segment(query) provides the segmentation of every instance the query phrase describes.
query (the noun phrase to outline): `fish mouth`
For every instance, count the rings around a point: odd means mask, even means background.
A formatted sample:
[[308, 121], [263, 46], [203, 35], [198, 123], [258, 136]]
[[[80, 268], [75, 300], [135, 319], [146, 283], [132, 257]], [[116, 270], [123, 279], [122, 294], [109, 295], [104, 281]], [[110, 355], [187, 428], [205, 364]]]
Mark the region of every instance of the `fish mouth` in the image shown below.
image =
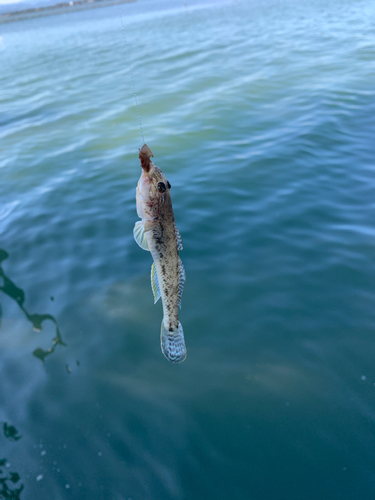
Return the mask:
[[145, 143], [139, 151], [139, 156], [141, 163], [142, 168], [145, 173], [149, 173], [151, 165], [152, 164], [151, 157], [153, 157], [153, 154], [149, 147], [148, 147]]

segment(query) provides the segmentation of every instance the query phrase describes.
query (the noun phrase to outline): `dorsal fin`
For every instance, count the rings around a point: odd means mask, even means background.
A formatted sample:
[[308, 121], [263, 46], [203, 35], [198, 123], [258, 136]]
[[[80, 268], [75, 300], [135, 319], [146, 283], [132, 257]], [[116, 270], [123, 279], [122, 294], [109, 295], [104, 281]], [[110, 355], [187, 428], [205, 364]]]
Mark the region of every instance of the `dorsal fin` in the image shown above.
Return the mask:
[[178, 267], [179, 273], [179, 279], [178, 298], [178, 304], [181, 309], [182, 296], [186, 279], [186, 276], [184, 267], [182, 262], [180, 258], [179, 259]]
[[177, 247], [178, 251], [184, 250], [183, 249], [183, 245], [181, 236], [177, 227], [175, 225], [175, 231], [177, 242]]

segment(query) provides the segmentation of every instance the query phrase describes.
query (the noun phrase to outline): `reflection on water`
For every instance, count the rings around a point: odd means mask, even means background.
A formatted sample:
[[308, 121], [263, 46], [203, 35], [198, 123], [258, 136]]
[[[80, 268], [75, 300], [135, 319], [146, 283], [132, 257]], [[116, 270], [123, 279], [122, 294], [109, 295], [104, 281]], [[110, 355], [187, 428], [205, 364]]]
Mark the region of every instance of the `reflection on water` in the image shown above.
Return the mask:
[[18, 441], [23, 436], [18, 435], [18, 430], [12, 425], [10, 425], [5, 422], [3, 424], [3, 429], [4, 435], [8, 440], [13, 441]]
[[[20, 479], [20, 475], [16, 472], [10, 472], [4, 475], [2, 468], [0, 468], [0, 499], [8, 500], [16, 500], [20, 498], [20, 495], [24, 487], [22, 483], [19, 487], [13, 488], [12, 484], [15, 485]], [[0, 467], [4, 467], [7, 463], [7, 459], [0, 459]]]
[[[0, 459], [0, 499], [9, 500], [15, 500], [20, 499], [20, 495], [25, 485], [15, 486], [20, 481], [20, 477], [17, 472], [7, 471], [10, 465], [5, 457], [4, 459]], [[17, 429], [13, 425], [9, 425], [4, 422], [3, 427], [4, 436], [8, 439], [12, 441], [18, 441], [21, 437], [18, 433]]]
[[[33, 351], [34, 356], [44, 361], [46, 357], [53, 353], [57, 345], [67, 345], [63, 342], [56, 318], [49, 314], [31, 314], [24, 308], [25, 296], [25, 292], [7, 277], [2, 267], [2, 262], [10, 256], [5, 250], [0, 249], [0, 278], [2, 278], [2, 286], [0, 286], [0, 290], [16, 302], [28, 320], [32, 323], [34, 331], [39, 332], [42, 330], [42, 323], [47, 320], [49, 320], [53, 322], [55, 326], [56, 334], [52, 341], [52, 345], [49, 349], [45, 350], [38, 348]], [[0, 304], [0, 328], [1, 326], [2, 308]]]
[[[189, 16], [179, 13], [123, 17], [134, 75], [142, 101], [147, 140], [155, 144], [165, 172], [180, 194], [174, 201], [184, 239], [189, 285], [184, 296], [184, 326], [189, 332], [191, 355], [187, 363], [175, 368], [160, 360], [158, 309], [152, 306], [149, 274], [131, 236], [135, 218], [134, 189], [138, 176], [136, 151], [140, 138], [124, 55], [124, 41], [117, 9], [43, 18], [3, 28], [7, 59], [0, 75], [1, 142], [0, 153], [0, 242], [9, 253], [1, 252], [2, 267], [0, 300], [4, 314], [0, 337], [0, 456], [12, 465], [0, 467], [9, 490], [24, 484], [21, 500], [228, 500], [375, 500], [374, 441], [375, 404], [374, 279], [373, 131], [375, 124], [375, 51], [373, 41], [375, 2], [352, 0], [320, 2], [239, 2], [235, 10], [228, 6], [197, 11], [189, 0]], [[51, 348], [56, 326], [51, 317], [30, 315], [36, 312], [54, 314], [67, 344], [42, 363], [30, 354], [36, 347]], [[16, 442], [4, 436], [3, 421], [16, 426], [23, 438]], [[141, 12], [159, 2], [144, 0], [137, 3]], [[12, 483], [9, 471], [20, 473], [20, 482]], [[44, 327], [40, 334], [30, 331], [37, 325]]]

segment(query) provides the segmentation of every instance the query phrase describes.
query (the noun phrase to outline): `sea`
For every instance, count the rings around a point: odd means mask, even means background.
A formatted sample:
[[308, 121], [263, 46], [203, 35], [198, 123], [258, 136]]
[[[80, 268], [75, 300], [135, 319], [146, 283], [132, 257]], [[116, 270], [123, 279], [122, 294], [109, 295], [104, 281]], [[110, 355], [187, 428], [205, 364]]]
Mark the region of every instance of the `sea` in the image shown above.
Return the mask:
[[[264, 0], [170, 1], [140, 0], [132, 3], [32, 18], [0, 25], [0, 499], [27, 500], [373, 500], [375, 494], [375, 2], [368, 0]], [[187, 274], [180, 315], [189, 354], [183, 364], [173, 365], [164, 358], [160, 348], [161, 302], [154, 305], [150, 281], [151, 255], [138, 247], [132, 236], [136, 220], [135, 189], [141, 170], [137, 152], [144, 142], [153, 150], [154, 160], [169, 180], [175, 216], [184, 247], [180, 254]]]

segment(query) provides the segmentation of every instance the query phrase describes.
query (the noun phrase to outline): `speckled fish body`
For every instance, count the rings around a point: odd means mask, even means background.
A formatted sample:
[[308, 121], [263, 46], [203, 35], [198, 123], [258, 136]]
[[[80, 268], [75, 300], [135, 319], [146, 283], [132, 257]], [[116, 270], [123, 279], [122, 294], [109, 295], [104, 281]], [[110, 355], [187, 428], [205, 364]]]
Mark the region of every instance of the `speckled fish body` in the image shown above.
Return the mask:
[[161, 330], [161, 349], [166, 358], [173, 363], [183, 362], [186, 357], [186, 349], [183, 331], [178, 315], [178, 308], [181, 304], [181, 300], [185, 279], [185, 271], [178, 252], [183, 249], [181, 237], [175, 223], [170, 192], [170, 185], [163, 173], [151, 160], [152, 153], [146, 144], [141, 148], [139, 156], [141, 161], [142, 173], [137, 186], [136, 199], [137, 212], [141, 220], [136, 223], [134, 229], [134, 237], [140, 247], [150, 251], [154, 262], [151, 269], [151, 284], [154, 295], [155, 303], [161, 296], [163, 307], [163, 318]]

